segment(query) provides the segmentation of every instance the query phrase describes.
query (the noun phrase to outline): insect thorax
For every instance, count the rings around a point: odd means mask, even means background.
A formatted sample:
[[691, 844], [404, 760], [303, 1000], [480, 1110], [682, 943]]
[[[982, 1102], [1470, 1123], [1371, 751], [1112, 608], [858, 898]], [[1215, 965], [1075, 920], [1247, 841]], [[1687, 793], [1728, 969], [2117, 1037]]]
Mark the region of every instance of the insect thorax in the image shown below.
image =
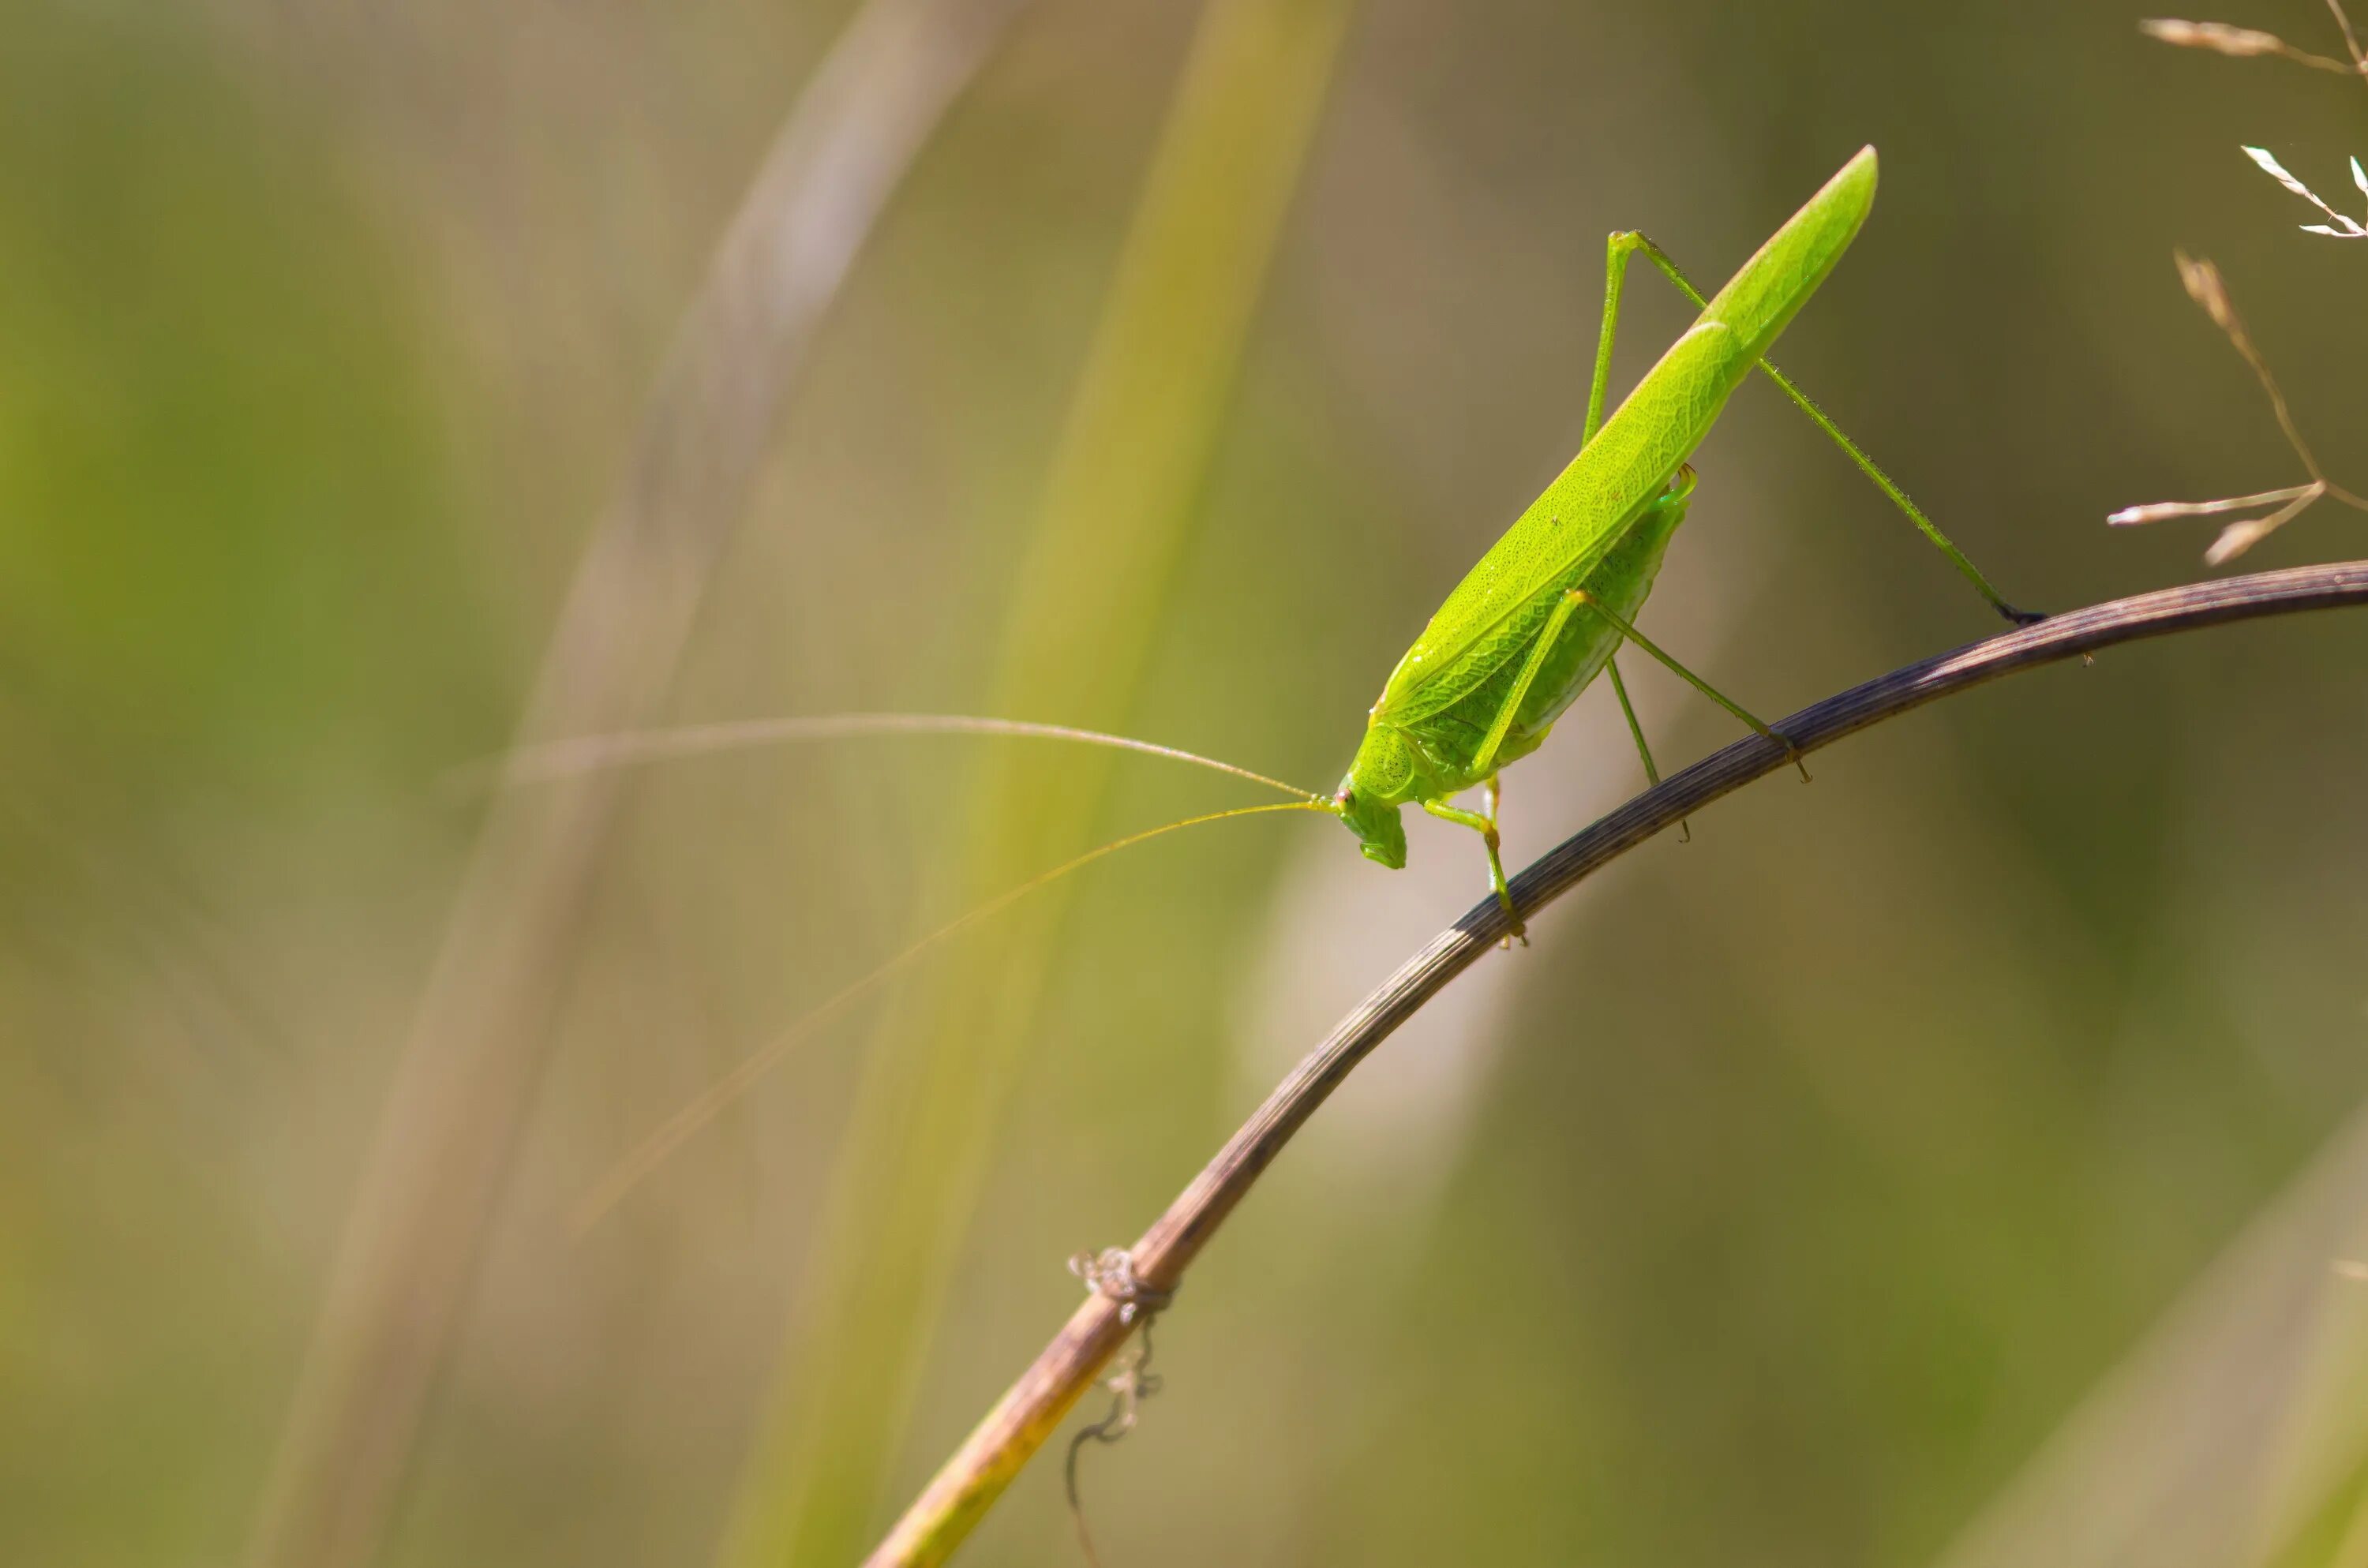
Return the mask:
[[1426, 797], [1418, 756], [1401, 730], [1387, 722], [1369, 722], [1343, 785], [1360, 799], [1376, 804], [1393, 804]]

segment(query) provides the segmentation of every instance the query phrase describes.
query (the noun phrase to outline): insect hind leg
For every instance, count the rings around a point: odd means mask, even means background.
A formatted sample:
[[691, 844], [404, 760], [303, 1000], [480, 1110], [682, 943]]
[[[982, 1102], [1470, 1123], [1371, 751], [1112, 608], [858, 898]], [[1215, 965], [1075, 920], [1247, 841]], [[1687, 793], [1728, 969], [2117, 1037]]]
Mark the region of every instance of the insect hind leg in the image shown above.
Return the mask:
[[[1770, 360], [1762, 357], [1758, 366], [1797, 407], [1811, 419], [1933, 544], [2001, 616], [2015, 625], [2029, 625], [2044, 619], [2043, 614], [2021, 609], [2006, 600], [1979, 570], [1883, 470], [1823, 410]], [[1628, 231], [1611, 235], [1609, 256], [1611, 278], [1607, 285], [1607, 320], [1599, 348], [1596, 388], [1591, 399], [1587, 432], [1590, 437], [1596, 426], [1603, 381], [1608, 377], [1611, 338], [1610, 318], [1616, 315], [1622, 277], [1630, 256], [1641, 252], [1697, 309], [1706, 307], [1706, 297], [1657, 244], [1639, 232]]]

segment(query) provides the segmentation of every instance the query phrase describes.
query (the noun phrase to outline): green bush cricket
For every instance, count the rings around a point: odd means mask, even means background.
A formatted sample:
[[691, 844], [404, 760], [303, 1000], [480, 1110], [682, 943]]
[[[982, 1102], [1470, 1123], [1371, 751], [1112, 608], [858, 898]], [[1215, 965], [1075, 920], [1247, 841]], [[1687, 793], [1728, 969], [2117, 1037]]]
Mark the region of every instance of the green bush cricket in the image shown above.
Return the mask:
[[[1762, 735], [1790, 750], [1785, 739], [1666, 653], [1633, 626], [1695, 488], [1688, 459], [1708, 434], [1728, 398], [1756, 366], [1827, 433], [2001, 615], [2020, 624], [2040, 619], [2010, 606], [1902, 490], [1763, 356], [1850, 244], [1873, 203], [1878, 165], [1873, 146], [1858, 153], [1707, 301], [1657, 245], [1637, 232], [1613, 233], [1608, 245], [1605, 301], [1579, 452], [1454, 588], [1388, 678], [1346, 776], [1328, 798], [1205, 756], [1129, 738], [1048, 724], [956, 715], [846, 714], [710, 725], [669, 732], [566, 741], [518, 755], [500, 772], [508, 783], [747, 743], [896, 733], [982, 733], [1079, 741], [1194, 762], [1295, 795], [1293, 801], [1215, 812], [1125, 836], [1059, 865], [943, 926], [837, 994], [664, 1127], [596, 1192], [586, 1210], [603, 1208], [783, 1051], [939, 942], [1073, 869], [1144, 840], [1209, 821], [1280, 811], [1322, 811], [1354, 832], [1366, 857], [1394, 869], [1406, 861], [1401, 810], [1407, 803], [1481, 834], [1493, 891], [1524, 942], [1501, 862], [1497, 824], [1499, 773], [1543, 744], [1555, 722], [1599, 673], [1608, 671], [1650, 780], [1658, 777], [1612, 654], [1631, 642]], [[1702, 312], [1606, 420], [1602, 415], [1627, 262], [1640, 252]], [[1485, 810], [1456, 808], [1452, 799], [1475, 787], [1484, 790]]]
[[[1454, 589], [1392, 674], [1370, 713], [1364, 739], [1330, 804], [1375, 862], [1403, 867], [1406, 846], [1398, 809], [1408, 802], [1483, 835], [1493, 889], [1520, 934], [1502, 869], [1496, 822], [1498, 771], [1534, 750], [1623, 641], [1632, 642], [1760, 733], [1783, 744], [1775, 733], [1638, 633], [1633, 626], [1695, 486], [1687, 460], [1709, 432], [1731, 393], [1757, 365], [1822, 426], [2009, 619], [2026, 620], [1850, 440], [1763, 358], [1778, 335], [1829, 273], [1861, 225], [1875, 193], [1876, 153], [1863, 148], [1708, 301], [1643, 234], [1617, 233], [1609, 241], [1606, 300], [1580, 451]], [[1600, 419], [1627, 262], [1641, 249], [1703, 312], [1641, 381], [1607, 422]], [[1475, 785], [1486, 790], [1486, 809], [1476, 813], [1448, 803]], [[1643, 734], [1614, 669], [1615, 687], [1641, 750]]]

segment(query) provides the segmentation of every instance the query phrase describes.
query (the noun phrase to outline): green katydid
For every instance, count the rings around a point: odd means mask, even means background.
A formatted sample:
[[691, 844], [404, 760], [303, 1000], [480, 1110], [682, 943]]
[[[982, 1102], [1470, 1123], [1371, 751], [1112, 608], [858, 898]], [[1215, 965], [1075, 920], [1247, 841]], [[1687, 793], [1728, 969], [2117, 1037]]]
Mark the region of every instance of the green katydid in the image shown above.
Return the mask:
[[[1707, 301], [1657, 246], [1633, 231], [1611, 236], [1604, 313], [1580, 451], [1455, 588], [1390, 676], [1333, 804], [1372, 860], [1402, 868], [1406, 847], [1398, 809], [1407, 802], [1482, 834], [1494, 891], [1520, 935], [1500, 861], [1496, 817], [1498, 771], [1533, 750], [1623, 641], [1632, 642], [1760, 733], [1784, 744], [1771, 730], [1647, 641], [1631, 623], [1650, 591], [1670, 537], [1685, 516], [1695, 479], [1686, 460], [1707, 435], [1731, 393], [1757, 365], [1821, 426], [2005, 617], [2019, 622], [2035, 619], [2012, 608], [1904, 494], [1763, 356], [1839, 260], [1870, 210], [1876, 183], [1876, 153], [1863, 148]], [[1606, 422], [1600, 418], [1627, 259], [1640, 250], [1703, 311]], [[1448, 802], [1476, 785], [1486, 790], [1486, 809], [1474, 813]], [[1614, 669], [1614, 686], [1641, 750], [1643, 735]]]
[[[2002, 615], [2018, 623], [2039, 619], [2012, 608], [1885, 474], [1764, 357], [1782, 329], [1828, 275], [1861, 227], [1875, 194], [1877, 158], [1871, 145], [1855, 155], [1707, 301], [1665, 253], [1640, 233], [1615, 233], [1609, 241], [1605, 302], [1579, 452], [1454, 589], [1388, 678], [1346, 778], [1328, 798], [1176, 748], [1061, 726], [970, 717], [885, 714], [822, 716], [560, 743], [514, 758], [506, 775], [515, 780], [764, 739], [808, 739], [893, 732], [982, 732], [1085, 741], [1201, 764], [1299, 796], [1294, 801], [1211, 813], [1134, 835], [1079, 856], [958, 918], [852, 984], [663, 1129], [594, 1199], [599, 1208], [795, 1040], [940, 940], [1072, 869], [1144, 839], [1212, 820], [1276, 811], [1321, 810], [1349, 827], [1368, 858], [1393, 869], [1406, 864], [1402, 807], [1409, 803], [1482, 835], [1492, 889], [1521, 937], [1501, 863], [1497, 825], [1499, 772], [1542, 744], [1555, 722], [1598, 673], [1608, 670], [1649, 778], [1658, 778], [1612, 655], [1631, 642], [1767, 738], [1789, 743], [1650, 642], [1634, 625], [1695, 486], [1689, 460], [1739, 383], [1759, 367], [1848, 454]], [[1627, 264], [1640, 252], [1702, 312], [1607, 420], [1601, 416]], [[1477, 786], [1486, 792], [1484, 811], [1457, 808], [1452, 799]]]

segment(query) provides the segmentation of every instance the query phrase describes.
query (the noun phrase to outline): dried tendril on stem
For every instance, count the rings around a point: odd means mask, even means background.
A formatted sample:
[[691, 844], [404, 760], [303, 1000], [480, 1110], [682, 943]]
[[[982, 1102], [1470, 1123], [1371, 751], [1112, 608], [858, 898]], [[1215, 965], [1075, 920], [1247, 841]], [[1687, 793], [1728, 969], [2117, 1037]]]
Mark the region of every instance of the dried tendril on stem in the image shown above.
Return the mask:
[[1121, 1323], [1142, 1325], [1134, 1344], [1099, 1384], [1113, 1395], [1110, 1408], [1101, 1420], [1081, 1427], [1071, 1439], [1064, 1466], [1065, 1494], [1081, 1550], [1091, 1568], [1099, 1568], [1099, 1559], [1087, 1526], [1077, 1475], [1078, 1457], [1088, 1441], [1113, 1445], [1134, 1429], [1143, 1402], [1159, 1393], [1164, 1380], [1148, 1370], [1154, 1355], [1151, 1330], [1156, 1314], [1173, 1303], [1175, 1290], [1151, 1288], [1136, 1275], [1130, 1252], [1111, 1246], [1098, 1254], [1084, 1250], [1070, 1257], [1067, 1267], [1093, 1292], [1119, 1301]]

